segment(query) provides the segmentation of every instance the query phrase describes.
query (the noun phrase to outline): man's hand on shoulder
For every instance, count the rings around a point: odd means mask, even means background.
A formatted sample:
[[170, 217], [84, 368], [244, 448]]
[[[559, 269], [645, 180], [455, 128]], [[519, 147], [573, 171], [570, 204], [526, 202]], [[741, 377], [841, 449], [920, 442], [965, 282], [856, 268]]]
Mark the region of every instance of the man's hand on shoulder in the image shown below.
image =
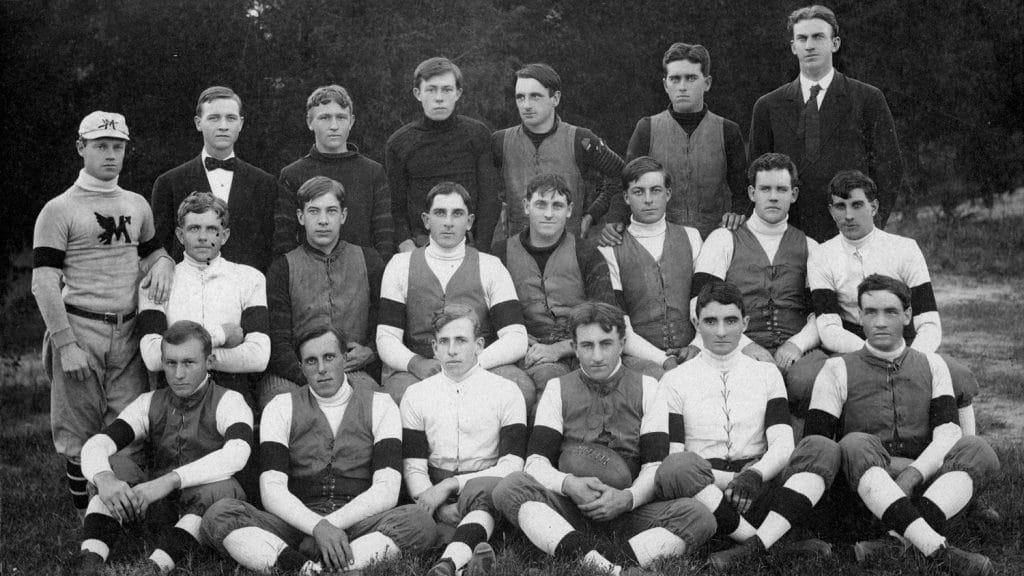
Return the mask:
[[408, 239], [401, 242], [398, 246], [398, 252], [411, 252], [416, 249], [416, 244], [412, 239]]
[[598, 240], [598, 245], [605, 247], [613, 247], [622, 244], [625, 227], [623, 223], [606, 223]]
[[350, 372], [360, 370], [372, 362], [376, 359], [376, 355], [372, 349], [354, 342], [349, 342], [346, 357], [346, 363], [345, 368], [346, 372]]
[[136, 519], [141, 515], [141, 508], [139, 498], [127, 483], [119, 479], [110, 470], [98, 474], [93, 478], [93, 482], [97, 489], [98, 496], [114, 518], [122, 523]]
[[407, 369], [421, 381], [440, 372], [442, 367], [440, 362], [436, 359], [429, 359], [419, 355], [415, 355], [409, 362]]
[[155, 304], [162, 304], [166, 302], [170, 295], [174, 278], [175, 264], [171, 258], [165, 256], [157, 259], [149, 271], [142, 280], [140, 286], [143, 289], [148, 289], [148, 296]]
[[730, 212], [722, 215], [721, 227], [726, 228], [732, 231], [737, 229], [746, 221], [747, 217], [744, 215]]
[[556, 362], [572, 354], [572, 348], [568, 340], [550, 344], [545, 344], [538, 342], [531, 342], [524, 360], [524, 367], [529, 368], [539, 364]]
[[754, 342], [752, 342], [742, 349], [742, 353], [758, 361], [765, 362], [770, 362], [774, 363], [774, 357], [766, 349]]

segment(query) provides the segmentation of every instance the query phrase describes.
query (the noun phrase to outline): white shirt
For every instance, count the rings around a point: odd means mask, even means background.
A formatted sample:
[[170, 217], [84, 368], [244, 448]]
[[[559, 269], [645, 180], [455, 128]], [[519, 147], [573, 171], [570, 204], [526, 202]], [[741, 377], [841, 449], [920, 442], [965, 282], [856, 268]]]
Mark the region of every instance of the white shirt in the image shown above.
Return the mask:
[[820, 111], [825, 95], [833, 80], [835, 75], [835, 69], [833, 68], [823, 77], [816, 81], [812, 81], [801, 73], [799, 77], [802, 94], [802, 99], [805, 104], [810, 97], [811, 87], [816, 84], [822, 87], [817, 96], [817, 106]]
[[[210, 171], [206, 171], [206, 175], [210, 186], [210, 191], [218, 198], [227, 203], [229, 199], [234, 172], [220, 168]], [[201, 160], [205, 169], [205, 161], [207, 157], [211, 157], [204, 147], [201, 153]], [[233, 151], [225, 160], [236, 157]]]

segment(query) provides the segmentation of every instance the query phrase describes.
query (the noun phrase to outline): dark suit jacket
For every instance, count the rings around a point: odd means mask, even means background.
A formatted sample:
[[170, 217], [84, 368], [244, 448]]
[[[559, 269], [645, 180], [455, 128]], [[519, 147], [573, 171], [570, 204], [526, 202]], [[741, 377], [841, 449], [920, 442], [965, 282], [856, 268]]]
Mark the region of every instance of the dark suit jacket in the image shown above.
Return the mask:
[[[280, 189], [276, 178], [256, 167], [238, 159], [234, 173], [228, 200], [230, 237], [222, 250], [223, 257], [230, 261], [251, 266], [265, 273], [273, 256], [272, 245], [274, 226], [274, 209]], [[161, 175], [154, 184], [151, 198], [157, 240], [177, 262], [182, 260], [184, 249], [175, 234], [177, 210], [182, 201], [193, 191], [211, 191], [201, 157], [197, 157]]]
[[837, 171], [857, 168], [875, 180], [880, 207], [878, 223], [883, 226], [896, 200], [903, 179], [903, 163], [892, 116], [884, 96], [879, 89], [836, 72], [820, 108], [821, 126], [821, 145], [819, 157], [809, 165], [803, 158], [804, 139], [799, 127], [800, 115], [804, 105], [799, 78], [759, 98], [754, 107], [750, 135], [751, 161], [767, 152], [787, 153], [797, 165], [800, 183], [798, 199], [791, 210], [790, 222], [820, 243], [835, 236], [838, 230], [827, 209], [830, 199], [826, 186]]

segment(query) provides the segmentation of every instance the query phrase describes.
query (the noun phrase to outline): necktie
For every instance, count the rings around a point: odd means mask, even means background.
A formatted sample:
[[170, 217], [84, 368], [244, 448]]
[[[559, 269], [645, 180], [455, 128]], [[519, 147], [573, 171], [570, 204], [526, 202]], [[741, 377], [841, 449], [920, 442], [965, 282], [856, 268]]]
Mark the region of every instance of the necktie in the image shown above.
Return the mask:
[[204, 162], [205, 170], [210, 171], [220, 169], [231, 171], [235, 170], [236, 160], [234, 157], [225, 160], [221, 160], [211, 157], [205, 157]]
[[805, 104], [802, 114], [802, 118], [804, 127], [804, 159], [808, 162], [814, 162], [818, 157], [820, 145], [820, 116], [817, 101], [817, 97], [822, 89], [820, 85], [815, 84], [810, 87], [810, 96]]

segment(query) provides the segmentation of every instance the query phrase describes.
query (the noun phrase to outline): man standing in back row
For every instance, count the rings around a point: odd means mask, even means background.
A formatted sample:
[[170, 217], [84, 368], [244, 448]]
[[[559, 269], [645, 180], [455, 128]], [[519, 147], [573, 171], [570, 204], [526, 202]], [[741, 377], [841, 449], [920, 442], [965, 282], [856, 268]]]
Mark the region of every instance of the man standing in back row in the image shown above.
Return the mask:
[[835, 14], [824, 6], [814, 5], [795, 10], [788, 18], [791, 49], [799, 60], [800, 74], [798, 78], [759, 98], [753, 109], [750, 141], [751, 157], [755, 158], [767, 152], [781, 152], [794, 160], [801, 176], [800, 192], [789, 222], [819, 243], [834, 237], [837, 231], [827, 208], [829, 202], [828, 183], [839, 170], [860, 169], [876, 182], [879, 194], [878, 225], [883, 228], [896, 200], [903, 175], [903, 164], [892, 116], [884, 96], [879, 89], [836, 72], [833, 66], [833, 55], [840, 47], [839, 29]]

